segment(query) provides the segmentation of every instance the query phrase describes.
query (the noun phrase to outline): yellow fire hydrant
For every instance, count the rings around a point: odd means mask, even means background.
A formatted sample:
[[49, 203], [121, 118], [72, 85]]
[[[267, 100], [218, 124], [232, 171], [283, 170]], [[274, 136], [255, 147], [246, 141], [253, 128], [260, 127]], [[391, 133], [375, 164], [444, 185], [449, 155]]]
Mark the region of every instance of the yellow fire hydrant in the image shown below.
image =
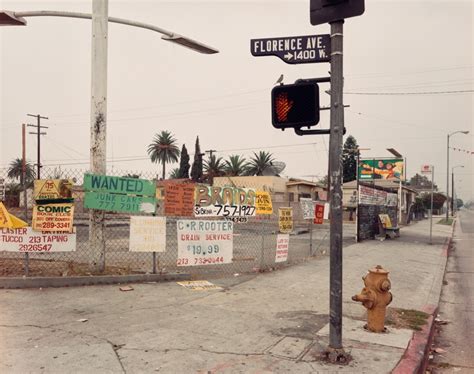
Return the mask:
[[384, 332], [385, 330], [384, 323], [387, 306], [391, 303], [393, 297], [389, 291], [391, 287], [391, 283], [387, 276], [389, 272], [379, 265], [378, 264], [375, 268], [369, 269], [368, 273], [362, 277], [365, 286], [360, 293], [352, 297], [352, 300], [362, 302], [363, 306], [367, 308], [368, 317], [367, 318], [368, 322], [365, 327], [370, 331], [375, 332]]

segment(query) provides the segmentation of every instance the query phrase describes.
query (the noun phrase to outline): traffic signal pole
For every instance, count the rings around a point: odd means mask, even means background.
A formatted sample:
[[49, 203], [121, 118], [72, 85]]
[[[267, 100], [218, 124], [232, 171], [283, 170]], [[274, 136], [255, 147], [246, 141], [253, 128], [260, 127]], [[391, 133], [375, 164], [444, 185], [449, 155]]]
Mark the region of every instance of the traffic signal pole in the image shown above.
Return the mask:
[[343, 20], [331, 22], [331, 94], [330, 127], [329, 164], [330, 191], [330, 306], [329, 347], [336, 350], [342, 349], [342, 254], [342, 234], [343, 230], [342, 219], [342, 174], [341, 161], [344, 125], [343, 98]]

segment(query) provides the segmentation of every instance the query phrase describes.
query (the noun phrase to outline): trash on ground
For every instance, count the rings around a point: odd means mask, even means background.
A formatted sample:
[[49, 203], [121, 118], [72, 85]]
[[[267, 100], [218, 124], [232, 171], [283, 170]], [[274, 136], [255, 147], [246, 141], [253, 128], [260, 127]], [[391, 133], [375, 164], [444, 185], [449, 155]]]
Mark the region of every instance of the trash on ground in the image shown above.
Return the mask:
[[86, 322], [89, 320], [85, 318], [77, 320], [77, 322]]
[[188, 289], [201, 291], [205, 290], [209, 290], [222, 289], [222, 287], [216, 285], [208, 281], [204, 280], [200, 280], [196, 281], [186, 281], [178, 282], [176, 283]]
[[134, 290], [134, 288], [130, 286], [123, 286], [119, 288], [121, 291], [130, 291]]

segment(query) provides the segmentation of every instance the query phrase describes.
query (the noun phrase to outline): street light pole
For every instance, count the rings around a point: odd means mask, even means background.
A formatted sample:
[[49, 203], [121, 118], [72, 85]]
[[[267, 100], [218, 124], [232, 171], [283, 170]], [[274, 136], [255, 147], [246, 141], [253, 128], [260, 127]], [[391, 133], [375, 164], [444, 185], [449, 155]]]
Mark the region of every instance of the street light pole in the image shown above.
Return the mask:
[[449, 219], [449, 149], [450, 137], [458, 133], [468, 134], [470, 132], [468, 131], [454, 131], [456, 132], [448, 133], [447, 136], [447, 169], [446, 174], [447, 172], [446, 181], [446, 198], [447, 196], [446, 203], [446, 219], [445, 217], [446, 223], [447, 223]]

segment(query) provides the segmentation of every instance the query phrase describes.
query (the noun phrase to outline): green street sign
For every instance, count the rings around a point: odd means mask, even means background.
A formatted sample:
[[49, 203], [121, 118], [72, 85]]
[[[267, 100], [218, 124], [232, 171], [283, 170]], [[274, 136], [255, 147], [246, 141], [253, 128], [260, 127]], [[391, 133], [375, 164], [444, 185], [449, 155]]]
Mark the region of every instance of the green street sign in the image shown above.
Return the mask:
[[130, 195], [135, 195], [155, 197], [156, 193], [156, 186], [154, 182], [148, 180], [135, 178], [128, 178], [91, 174], [85, 174], [83, 187], [85, 191], [96, 191], [121, 194]]
[[85, 193], [84, 208], [109, 211], [136, 213], [155, 213], [156, 209], [156, 201], [155, 197], [139, 196], [133, 196], [121, 194], [114, 194], [106, 192], [99, 192], [94, 191]]

